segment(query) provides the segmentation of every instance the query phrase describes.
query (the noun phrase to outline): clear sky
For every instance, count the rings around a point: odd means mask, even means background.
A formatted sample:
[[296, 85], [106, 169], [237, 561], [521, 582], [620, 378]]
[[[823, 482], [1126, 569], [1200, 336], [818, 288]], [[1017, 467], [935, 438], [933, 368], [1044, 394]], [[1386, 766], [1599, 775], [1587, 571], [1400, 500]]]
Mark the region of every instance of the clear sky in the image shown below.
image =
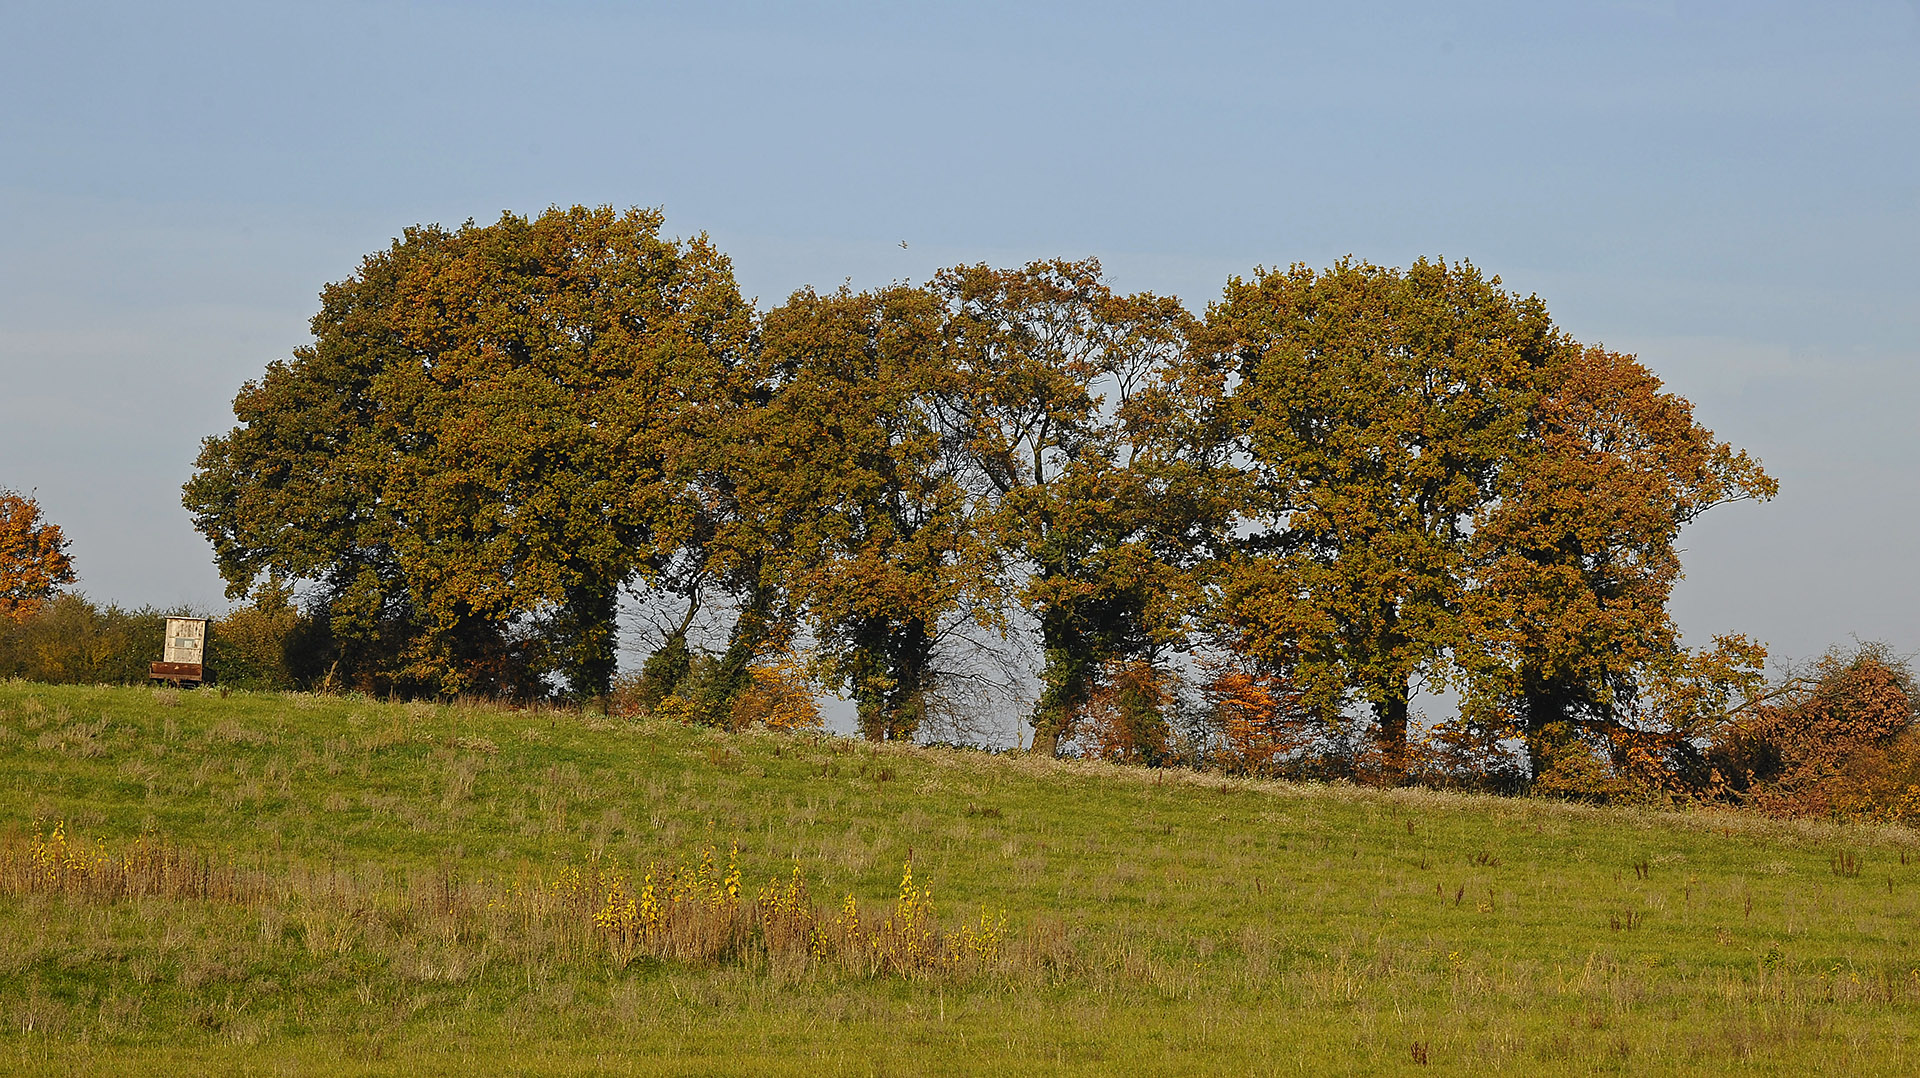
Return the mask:
[[1784, 486], [1777, 502], [1719, 508], [1694, 527], [1676, 612], [1691, 640], [1740, 629], [1799, 659], [1856, 635], [1920, 649], [1920, 453], [1920, 6], [1906, 2], [1814, 5], [1625, 3], [1182, 5], [316, 4], [35, 4], [0, 0], [0, 485], [32, 490], [71, 537], [83, 592], [125, 604], [223, 605], [210, 554], [178, 502], [201, 438], [228, 428], [237, 386], [305, 340], [318, 289], [414, 222], [458, 222], [575, 203], [662, 206], [673, 233], [709, 232], [733, 257], [744, 288], [771, 304], [798, 286], [914, 279], [959, 261], [1098, 255], [1119, 287], [1169, 292], [1202, 310], [1232, 272], [1353, 255], [1391, 265], [1425, 254], [1467, 259], [1533, 293], [1580, 339], [1639, 354], [1723, 436], [1757, 453]]

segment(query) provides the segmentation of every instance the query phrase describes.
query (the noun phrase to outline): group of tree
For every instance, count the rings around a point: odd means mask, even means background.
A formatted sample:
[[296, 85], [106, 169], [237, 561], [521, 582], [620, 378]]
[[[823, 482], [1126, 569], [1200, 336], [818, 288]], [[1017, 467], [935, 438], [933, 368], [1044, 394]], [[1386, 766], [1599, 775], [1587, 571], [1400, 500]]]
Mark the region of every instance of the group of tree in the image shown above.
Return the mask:
[[[1095, 261], [955, 266], [923, 284], [800, 292], [765, 312], [741, 297], [728, 260], [704, 237], [665, 239], [658, 212], [576, 208], [458, 228], [416, 227], [323, 292], [310, 343], [239, 391], [234, 430], [207, 441], [184, 497], [234, 596], [300, 587], [333, 684], [381, 693], [606, 696], [613, 685], [622, 594], [676, 612], [635, 691], [648, 707], [715, 723], [738, 720], [743, 693], [810, 680], [853, 699], [867, 737], [910, 738], [985, 638], [1031, 635], [1038, 662], [1031, 745], [1152, 763], [1185, 752], [1236, 769], [1594, 790], [1727, 788], [1731, 757], [1713, 747], [1761, 691], [1761, 648], [1737, 636], [1686, 649], [1667, 610], [1684, 525], [1715, 504], [1772, 497], [1777, 487], [1754, 460], [1717, 439], [1637, 358], [1574, 342], [1543, 307], [1464, 262], [1426, 261], [1398, 270], [1352, 261], [1236, 276], [1201, 316], [1169, 297], [1113, 290]], [[1416, 700], [1444, 690], [1461, 702], [1448, 722], [1420, 723]], [[690, 643], [697, 615], [731, 623], [712, 653]]]

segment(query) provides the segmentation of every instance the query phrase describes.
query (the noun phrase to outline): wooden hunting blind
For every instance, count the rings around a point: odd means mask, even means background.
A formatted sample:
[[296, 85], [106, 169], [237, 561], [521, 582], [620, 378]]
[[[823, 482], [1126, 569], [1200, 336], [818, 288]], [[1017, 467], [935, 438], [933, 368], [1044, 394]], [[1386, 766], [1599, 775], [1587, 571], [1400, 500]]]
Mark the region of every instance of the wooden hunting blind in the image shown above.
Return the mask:
[[166, 621], [166, 633], [161, 661], [150, 664], [150, 679], [167, 681], [174, 684], [198, 684], [205, 680], [204, 654], [209, 620], [201, 618], [169, 617]]

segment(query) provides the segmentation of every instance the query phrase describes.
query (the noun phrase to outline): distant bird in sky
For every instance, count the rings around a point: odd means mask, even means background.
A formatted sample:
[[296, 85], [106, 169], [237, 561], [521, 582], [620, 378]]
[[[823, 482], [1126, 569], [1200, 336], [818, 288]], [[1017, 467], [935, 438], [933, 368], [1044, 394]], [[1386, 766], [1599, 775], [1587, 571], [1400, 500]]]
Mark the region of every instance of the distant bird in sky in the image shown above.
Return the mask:
[[903, 240], [898, 245], [903, 249], [907, 249], [909, 245], [907, 241]]

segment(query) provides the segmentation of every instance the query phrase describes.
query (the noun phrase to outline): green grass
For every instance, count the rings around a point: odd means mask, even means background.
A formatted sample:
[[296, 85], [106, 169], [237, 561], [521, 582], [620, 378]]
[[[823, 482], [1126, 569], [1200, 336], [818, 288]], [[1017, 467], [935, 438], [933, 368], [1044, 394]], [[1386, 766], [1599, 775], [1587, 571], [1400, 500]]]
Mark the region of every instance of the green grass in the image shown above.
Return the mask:
[[[1670, 814], [1431, 793], [1275, 784], [954, 751], [877, 747], [814, 735], [720, 734], [663, 723], [338, 698], [47, 686], [0, 682], [0, 829], [16, 845], [52, 821], [113, 848], [149, 830], [278, 883], [270, 899], [98, 901], [35, 893], [0, 894], [0, 1070], [27, 1072], [411, 1072], [871, 1074], [990, 1073], [1911, 1073], [1920, 1069], [1920, 843], [1904, 829], [1778, 823], [1721, 814]], [[592, 862], [633, 867], [737, 844], [750, 886], [801, 865], [821, 903], [890, 901], [908, 856], [948, 922], [1004, 909], [1013, 939], [992, 971], [908, 980], [746, 961], [703, 966], [644, 960], [621, 967], [590, 946], [433, 912], [434, 888], [502, 888]]]

